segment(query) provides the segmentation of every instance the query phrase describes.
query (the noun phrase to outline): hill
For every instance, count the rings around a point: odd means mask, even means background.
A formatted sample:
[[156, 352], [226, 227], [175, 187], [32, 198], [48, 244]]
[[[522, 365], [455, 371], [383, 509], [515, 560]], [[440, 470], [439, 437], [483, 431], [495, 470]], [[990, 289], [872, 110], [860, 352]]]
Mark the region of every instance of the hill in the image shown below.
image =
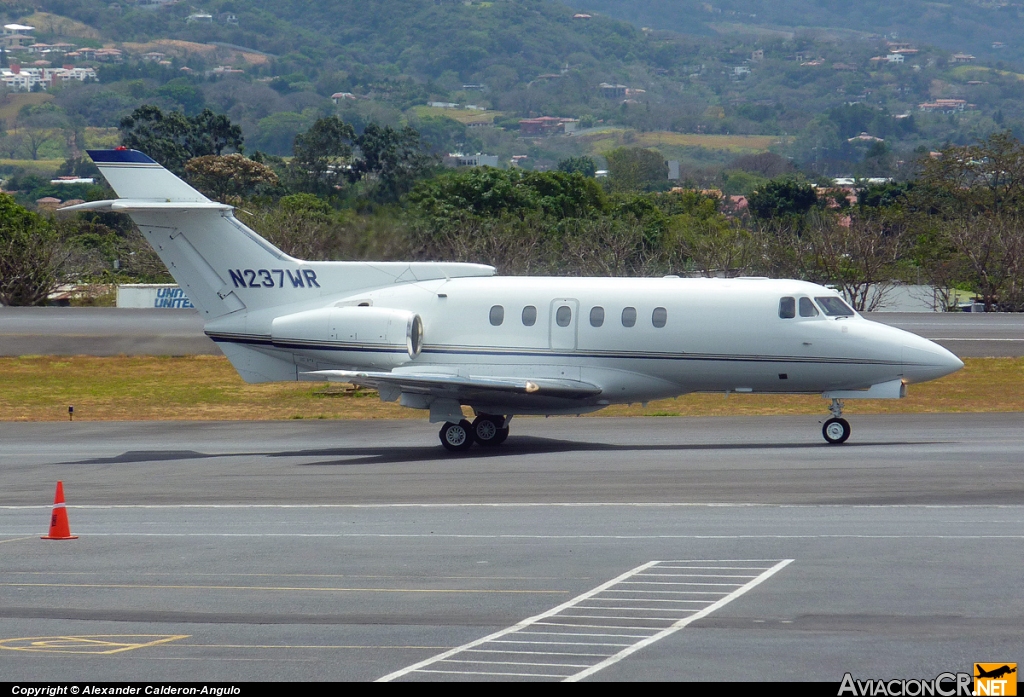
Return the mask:
[[1024, 46], [1019, 39], [1024, 29], [1024, 6], [1002, 0], [961, 0], [947, 3], [924, 0], [862, 0], [856, 3], [840, 0], [639, 0], [565, 0], [576, 9], [594, 11], [644, 27], [708, 36], [745, 30], [782, 31], [791, 35], [828, 36], [852, 31], [902, 41], [918, 42], [951, 51], [965, 51], [982, 58], [1019, 61], [1024, 59]]
[[[831, 0], [715, 0], [567, 0], [577, 8], [553, 0], [210, 0], [200, 8], [180, 1], [163, 5], [111, 4], [106, 0], [28, 0], [0, 4], [5, 19], [31, 18], [55, 37], [74, 34], [124, 51], [123, 62], [94, 62], [100, 84], [54, 86], [56, 114], [38, 116], [108, 129], [142, 103], [193, 115], [206, 108], [228, 115], [245, 132], [247, 149], [288, 156], [295, 136], [322, 115], [337, 114], [360, 130], [369, 122], [418, 128], [436, 151], [489, 152], [506, 160], [524, 154], [539, 166], [621, 144], [655, 147], [668, 157], [717, 165], [755, 143], [768, 143], [815, 174], [850, 173], [871, 154], [872, 162], [858, 173], [891, 173], [923, 151], [949, 143], [967, 143], [1006, 127], [1024, 136], [1024, 82], [1011, 59], [1022, 46], [1011, 37], [1023, 23], [1013, 7], [992, 2], [943, 5], [915, 0], [887, 4], [873, 0], [854, 5]], [[601, 138], [535, 137], [520, 133], [520, 119], [542, 116], [572, 118], [583, 132], [597, 126], [637, 135]], [[722, 139], [753, 136], [741, 146], [721, 146]], [[1005, 49], [991, 48], [998, 36], [1006, 36]], [[32, 65], [37, 56], [27, 54], [16, 59]]]

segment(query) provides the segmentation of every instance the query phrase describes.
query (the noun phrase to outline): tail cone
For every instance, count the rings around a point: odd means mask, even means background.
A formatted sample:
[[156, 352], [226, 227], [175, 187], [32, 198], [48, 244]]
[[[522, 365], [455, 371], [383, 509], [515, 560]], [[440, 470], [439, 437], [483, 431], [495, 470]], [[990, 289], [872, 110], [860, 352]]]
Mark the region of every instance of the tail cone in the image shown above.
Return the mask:
[[77, 537], [70, 534], [69, 522], [67, 515], [62, 482], [58, 481], [56, 487], [54, 503], [48, 535], [40, 538], [43, 539], [60, 540], [65, 539], [77, 539]]

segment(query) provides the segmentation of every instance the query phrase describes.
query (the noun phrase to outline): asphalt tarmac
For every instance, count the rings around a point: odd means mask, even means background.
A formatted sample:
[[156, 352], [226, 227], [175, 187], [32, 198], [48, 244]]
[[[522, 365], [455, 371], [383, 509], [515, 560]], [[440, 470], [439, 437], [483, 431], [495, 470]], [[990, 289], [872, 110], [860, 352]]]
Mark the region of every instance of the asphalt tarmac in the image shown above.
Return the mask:
[[[436, 428], [420, 422], [152, 423], [0, 424], [0, 672], [6, 680], [609, 680], [841, 680], [847, 670], [856, 678], [933, 678], [943, 671], [970, 671], [973, 662], [1020, 661], [1024, 605], [1019, 590], [1024, 544], [1024, 415], [1020, 414], [855, 417], [847, 445], [827, 447], [814, 418], [515, 419], [510, 439], [499, 449], [452, 457], [436, 443]], [[64, 481], [74, 541], [44, 541], [55, 480]]]
[[[177, 355], [220, 354], [219, 348], [203, 334], [203, 322], [195, 310], [90, 308], [0, 308], [0, 356], [39, 355]], [[935, 341], [961, 357], [1024, 356], [1024, 313], [865, 313], [868, 319], [898, 327]]]

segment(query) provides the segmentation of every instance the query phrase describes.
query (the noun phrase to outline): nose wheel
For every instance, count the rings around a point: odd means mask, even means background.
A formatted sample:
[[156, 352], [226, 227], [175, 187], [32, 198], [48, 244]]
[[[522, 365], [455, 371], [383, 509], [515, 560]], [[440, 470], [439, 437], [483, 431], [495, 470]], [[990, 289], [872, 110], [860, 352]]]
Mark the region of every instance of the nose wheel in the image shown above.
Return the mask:
[[849, 437], [851, 433], [851, 428], [849, 422], [841, 417], [843, 405], [842, 400], [837, 399], [833, 399], [830, 408], [830, 412], [832, 417], [825, 421], [823, 426], [822, 433], [825, 440], [832, 445], [838, 445], [844, 443]]

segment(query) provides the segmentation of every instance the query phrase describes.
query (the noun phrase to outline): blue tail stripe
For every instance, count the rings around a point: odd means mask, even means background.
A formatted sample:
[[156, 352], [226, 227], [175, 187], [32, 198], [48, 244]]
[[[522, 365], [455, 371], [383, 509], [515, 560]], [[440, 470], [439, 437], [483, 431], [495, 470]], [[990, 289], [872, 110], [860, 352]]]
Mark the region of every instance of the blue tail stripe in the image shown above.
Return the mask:
[[110, 150], [87, 150], [89, 155], [95, 163], [134, 163], [157, 164], [155, 161], [140, 151], [128, 149], [117, 150], [113, 149]]

